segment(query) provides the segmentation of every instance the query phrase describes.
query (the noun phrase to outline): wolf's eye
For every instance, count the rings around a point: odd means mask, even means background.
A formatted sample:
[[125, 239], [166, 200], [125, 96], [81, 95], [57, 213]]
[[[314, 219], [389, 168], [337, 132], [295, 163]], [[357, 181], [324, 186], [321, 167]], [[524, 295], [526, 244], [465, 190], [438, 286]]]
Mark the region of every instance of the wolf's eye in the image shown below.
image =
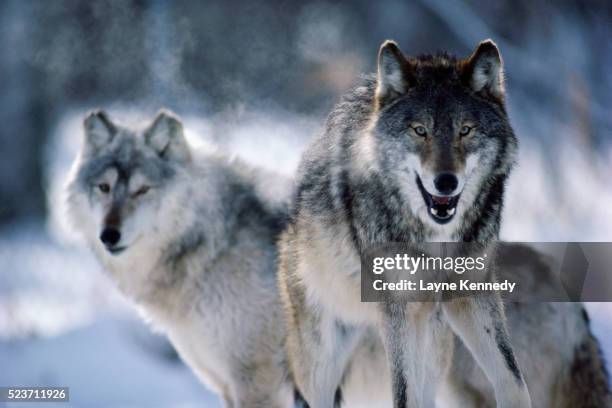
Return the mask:
[[414, 132], [419, 136], [425, 137], [427, 135], [427, 131], [425, 127], [421, 125], [416, 125], [418, 126], [413, 127]]
[[470, 134], [473, 128], [469, 126], [466, 125], [462, 127], [460, 131], [460, 136], [466, 136]]
[[110, 188], [109, 184], [105, 183], [99, 183], [97, 187], [101, 193], [106, 194], [110, 192]]
[[145, 185], [141, 187], [133, 194], [133, 197], [135, 197], [143, 195], [147, 193], [150, 189], [150, 187]]

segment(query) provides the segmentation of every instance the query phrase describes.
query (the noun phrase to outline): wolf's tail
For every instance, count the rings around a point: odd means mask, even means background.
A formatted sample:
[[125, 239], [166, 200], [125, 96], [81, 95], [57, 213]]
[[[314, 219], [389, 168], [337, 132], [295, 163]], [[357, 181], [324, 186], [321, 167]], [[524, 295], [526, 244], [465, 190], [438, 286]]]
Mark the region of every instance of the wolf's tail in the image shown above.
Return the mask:
[[[602, 354], [599, 343], [588, 329], [582, 341], [575, 349], [573, 360], [571, 364], [566, 383], [563, 390], [564, 400], [559, 406], [563, 406], [569, 408], [612, 408], [612, 398], [608, 373], [606, 367], [605, 360]], [[584, 311], [585, 320], [588, 326], [588, 317]]]

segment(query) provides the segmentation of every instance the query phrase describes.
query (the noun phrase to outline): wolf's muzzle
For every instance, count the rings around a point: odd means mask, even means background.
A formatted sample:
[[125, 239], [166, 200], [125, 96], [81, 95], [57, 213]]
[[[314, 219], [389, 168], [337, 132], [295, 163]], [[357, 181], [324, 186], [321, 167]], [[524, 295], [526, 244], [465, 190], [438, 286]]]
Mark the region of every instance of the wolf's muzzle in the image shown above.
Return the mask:
[[111, 227], [107, 227], [103, 229], [103, 230], [100, 236], [100, 240], [105, 246], [108, 251], [114, 254], [121, 252], [125, 248], [116, 247], [117, 243], [121, 240], [121, 234], [119, 230], [115, 228]]
[[[429, 216], [435, 221], [440, 224], [446, 224], [452, 219], [456, 212], [456, 208], [460, 197], [460, 193], [454, 196], [439, 196], [430, 194], [424, 187], [418, 173], [416, 176], [416, 182], [418, 187], [427, 206]], [[452, 193], [456, 188], [458, 183], [456, 176], [452, 175], [454, 182], [452, 179], [448, 178], [442, 181], [444, 187]], [[437, 179], [441, 176], [438, 176], [434, 182], [436, 184]]]

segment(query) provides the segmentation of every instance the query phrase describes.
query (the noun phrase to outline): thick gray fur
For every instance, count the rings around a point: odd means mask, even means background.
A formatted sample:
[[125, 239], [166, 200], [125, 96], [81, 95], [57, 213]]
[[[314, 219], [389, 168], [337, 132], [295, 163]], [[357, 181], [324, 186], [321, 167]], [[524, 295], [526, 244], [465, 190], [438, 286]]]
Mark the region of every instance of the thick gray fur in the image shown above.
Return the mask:
[[[282, 345], [284, 337], [281, 306], [276, 286], [276, 239], [285, 224], [289, 184], [287, 180], [212, 151], [195, 151], [187, 144], [180, 120], [170, 112], [162, 111], [151, 124], [142, 130], [113, 122], [105, 112], [95, 110], [85, 120], [85, 136], [82, 149], [74, 165], [68, 188], [69, 215], [75, 228], [82, 234], [98, 259], [122, 292], [136, 304], [144, 317], [157, 329], [168, 336], [182, 358], [193, 370], [198, 377], [221, 397], [227, 407], [288, 407], [293, 405], [293, 386], [289, 378]], [[100, 235], [108, 227], [119, 231], [122, 237], [114, 246], [101, 243]]]

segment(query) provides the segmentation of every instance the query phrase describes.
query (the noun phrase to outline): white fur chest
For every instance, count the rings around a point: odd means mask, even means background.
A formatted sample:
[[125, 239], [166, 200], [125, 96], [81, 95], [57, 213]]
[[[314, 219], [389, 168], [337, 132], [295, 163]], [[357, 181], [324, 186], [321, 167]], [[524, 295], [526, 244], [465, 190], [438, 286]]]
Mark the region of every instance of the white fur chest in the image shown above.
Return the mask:
[[222, 322], [215, 321], [214, 316], [202, 316], [196, 312], [191, 312], [180, 317], [176, 316], [172, 321], [162, 321], [163, 329], [181, 357], [193, 370], [197, 376], [203, 383], [214, 391], [221, 394], [225, 391], [224, 387], [231, 383], [232, 373], [228, 361], [233, 361], [229, 354], [228, 346], [214, 331], [213, 327], [222, 327]]
[[129, 248], [123, 253], [117, 256], [109, 254], [98, 241], [93, 244], [94, 251], [99, 259], [110, 273], [121, 291], [131, 298], [139, 299], [150, 293], [153, 289], [151, 277], [151, 271], [154, 270], [158, 261], [157, 257], [151, 254], [159, 254], [161, 248], [157, 248], [144, 245], [135, 245]]
[[361, 303], [360, 268], [361, 270], [360, 259], [353, 246], [350, 235], [345, 227], [341, 227], [335, 232], [320, 226], [314, 225], [309, 228], [309, 232], [313, 234], [307, 245], [300, 251], [300, 262], [297, 272], [304, 282], [307, 289], [307, 294], [313, 305], [321, 304], [335, 314], [342, 316], [349, 321], [357, 324], [367, 322], [372, 323], [378, 321], [379, 313], [376, 303]]

